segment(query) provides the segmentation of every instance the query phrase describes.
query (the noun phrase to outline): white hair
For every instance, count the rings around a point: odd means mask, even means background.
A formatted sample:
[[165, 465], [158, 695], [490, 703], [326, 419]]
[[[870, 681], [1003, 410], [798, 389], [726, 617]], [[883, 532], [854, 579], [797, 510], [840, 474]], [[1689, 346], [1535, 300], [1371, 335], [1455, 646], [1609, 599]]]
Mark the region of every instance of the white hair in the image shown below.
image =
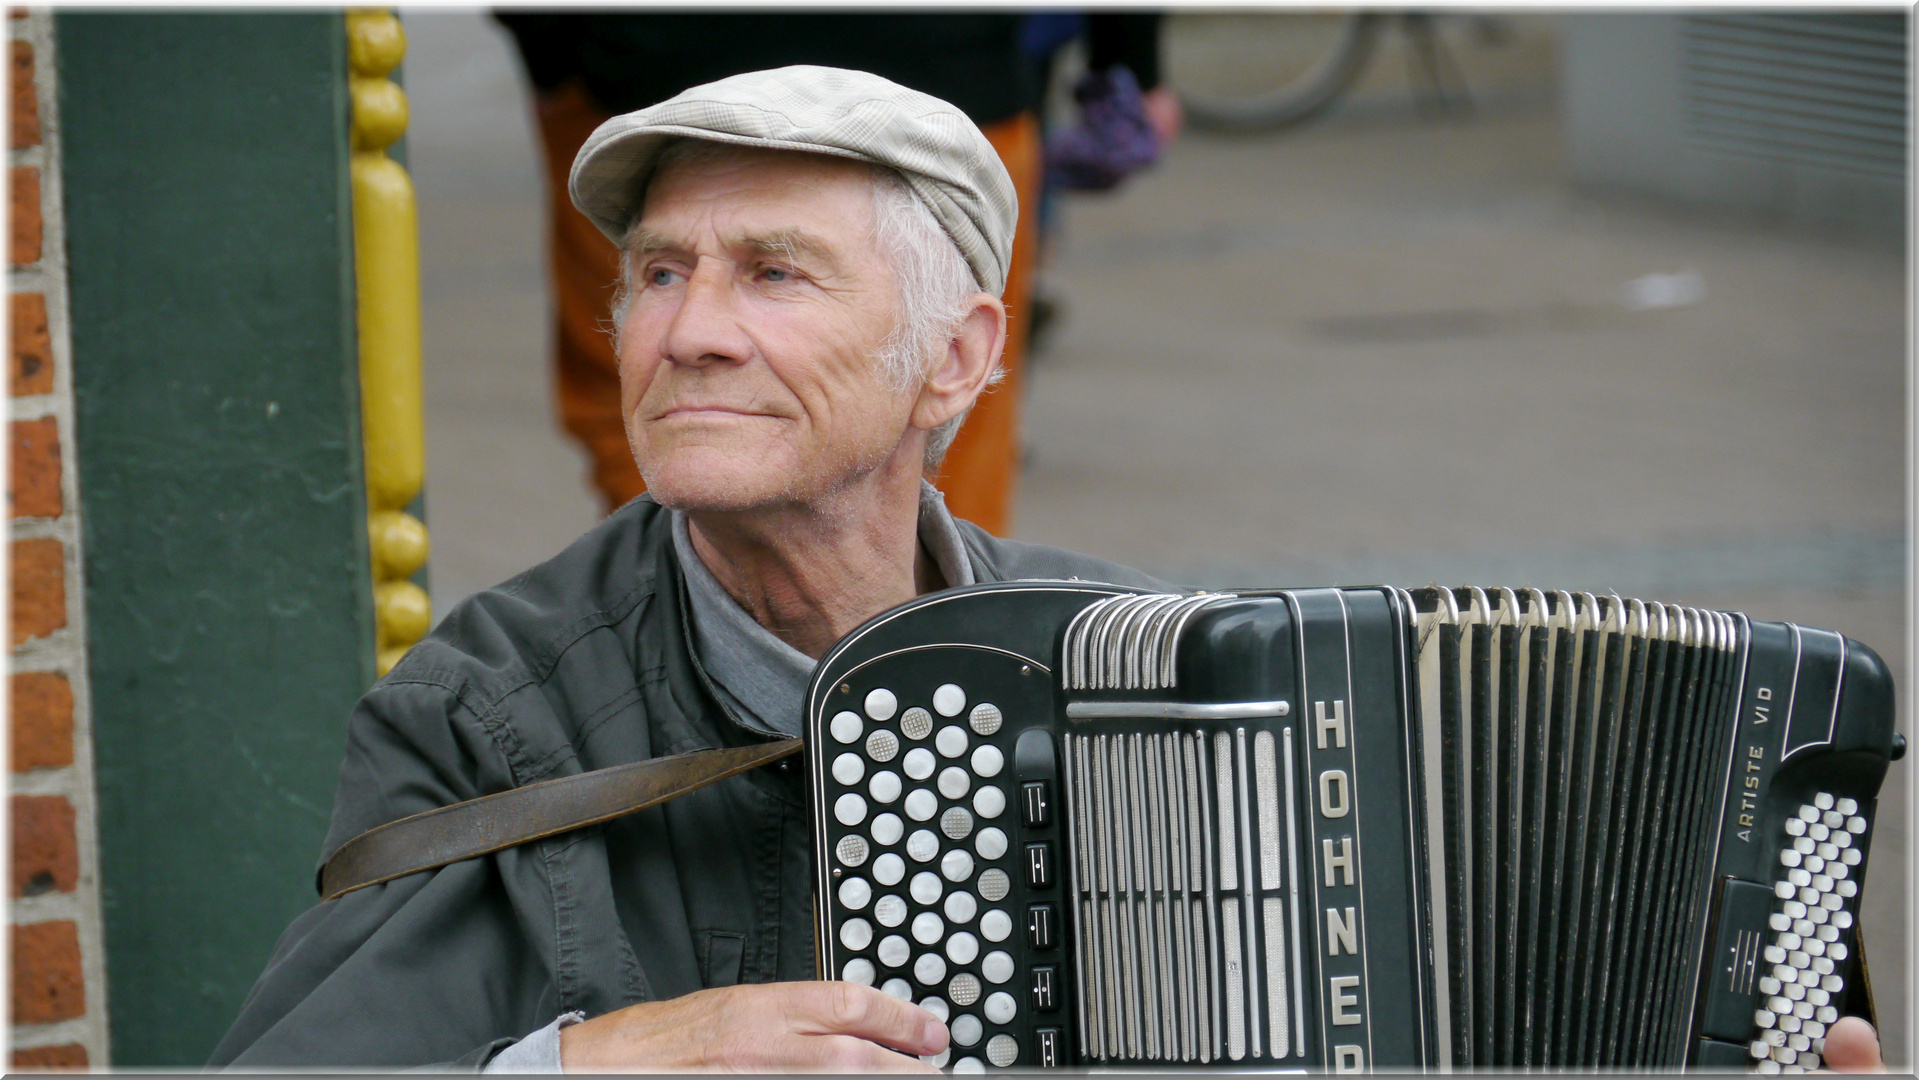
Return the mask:
[[[971, 310], [970, 300], [982, 287], [957, 246], [897, 169], [871, 164], [874, 219], [873, 238], [896, 273], [898, 310], [894, 327], [873, 356], [890, 388], [903, 393], [919, 385], [944, 355], [947, 344]], [[704, 164], [743, 152], [739, 146], [683, 137], [670, 144], [655, 161], [654, 176], [671, 165]], [[929, 433], [923, 464], [928, 472], [939, 466], [968, 413], [961, 413]], [[621, 279], [612, 309], [616, 345], [632, 295], [631, 244], [623, 244]], [[997, 361], [988, 386], [998, 383], [1005, 376]], [[637, 216], [629, 226], [629, 236], [640, 225]]]

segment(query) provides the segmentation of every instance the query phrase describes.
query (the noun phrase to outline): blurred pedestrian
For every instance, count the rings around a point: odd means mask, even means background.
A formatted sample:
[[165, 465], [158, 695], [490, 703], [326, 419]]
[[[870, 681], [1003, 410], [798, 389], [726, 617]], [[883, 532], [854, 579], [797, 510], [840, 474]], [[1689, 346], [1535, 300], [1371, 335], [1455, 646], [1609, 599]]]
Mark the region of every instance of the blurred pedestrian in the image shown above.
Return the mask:
[[[496, 16], [513, 34], [533, 85], [549, 183], [549, 260], [556, 316], [555, 381], [562, 424], [591, 456], [592, 481], [609, 513], [645, 490], [627, 442], [619, 401], [616, 360], [605, 330], [619, 273], [616, 249], [570, 204], [567, 173], [586, 137], [607, 118], [665, 100], [690, 87], [742, 72], [811, 63], [868, 71], [953, 103], [981, 128], [1013, 178], [1022, 208], [1037, 207], [1042, 175], [1042, 144], [1029, 70], [1019, 47], [1020, 16], [1011, 14], [729, 13], [606, 12], [502, 12]], [[1010, 318], [1002, 384], [979, 400], [935, 478], [952, 512], [1002, 536], [1008, 532], [1019, 457], [1018, 419], [1026, 349], [1031, 273], [1037, 239], [1035, 214], [1021, 213], [1004, 297]]]

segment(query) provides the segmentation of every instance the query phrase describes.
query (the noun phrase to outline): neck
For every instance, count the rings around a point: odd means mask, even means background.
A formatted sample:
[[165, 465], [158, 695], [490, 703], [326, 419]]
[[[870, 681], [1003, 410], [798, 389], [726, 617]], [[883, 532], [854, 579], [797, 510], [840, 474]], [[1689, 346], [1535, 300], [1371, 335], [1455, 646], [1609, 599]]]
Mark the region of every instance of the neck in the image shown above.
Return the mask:
[[918, 540], [919, 470], [888, 464], [824, 499], [737, 511], [688, 511], [689, 535], [697, 555], [719, 583], [759, 624], [813, 660], [822, 657], [839, 639], [874, 615], [942, 585], [938, 570]]

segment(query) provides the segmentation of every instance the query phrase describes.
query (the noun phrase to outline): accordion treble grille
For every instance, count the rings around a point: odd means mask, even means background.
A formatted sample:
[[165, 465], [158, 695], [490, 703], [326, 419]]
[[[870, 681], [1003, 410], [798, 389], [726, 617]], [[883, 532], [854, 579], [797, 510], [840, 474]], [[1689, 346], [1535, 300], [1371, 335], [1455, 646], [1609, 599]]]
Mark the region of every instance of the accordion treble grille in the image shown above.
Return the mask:
[[1071, 855], [1078, 1012], [1082, 1054], [1098, 1062], [1232, 1062], [1305, 1053], [1293, 1032], [1303, 1022], [1296, 984], [1300, 974], [1297, 870], [1299, 858], [1292, 832], [1290, 741], [1285, 772], [1272, 732], [1223, 731], [1068, 735], [1063, 738]]

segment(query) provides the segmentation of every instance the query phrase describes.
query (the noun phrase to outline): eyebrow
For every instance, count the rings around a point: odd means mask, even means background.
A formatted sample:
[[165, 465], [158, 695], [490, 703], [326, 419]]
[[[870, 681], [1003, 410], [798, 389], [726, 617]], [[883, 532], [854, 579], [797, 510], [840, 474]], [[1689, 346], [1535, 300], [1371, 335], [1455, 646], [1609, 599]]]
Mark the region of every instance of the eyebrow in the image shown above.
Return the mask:
[[[833, 245], [824, 238], [803, 229], [788, 227], [757, 233], [739, 234], [728, 239], [728, 246], [744, 248], [758, 255], [776, 257], [786, 261], [808, 260], [823, 263], [828, 270], [838, 270], [842, 263]], [[628, 237], [627, 249], [630, 256], [641, 257], [662, 252], [686, 250], [685, 242], [643, 227], [635, 227]]]

